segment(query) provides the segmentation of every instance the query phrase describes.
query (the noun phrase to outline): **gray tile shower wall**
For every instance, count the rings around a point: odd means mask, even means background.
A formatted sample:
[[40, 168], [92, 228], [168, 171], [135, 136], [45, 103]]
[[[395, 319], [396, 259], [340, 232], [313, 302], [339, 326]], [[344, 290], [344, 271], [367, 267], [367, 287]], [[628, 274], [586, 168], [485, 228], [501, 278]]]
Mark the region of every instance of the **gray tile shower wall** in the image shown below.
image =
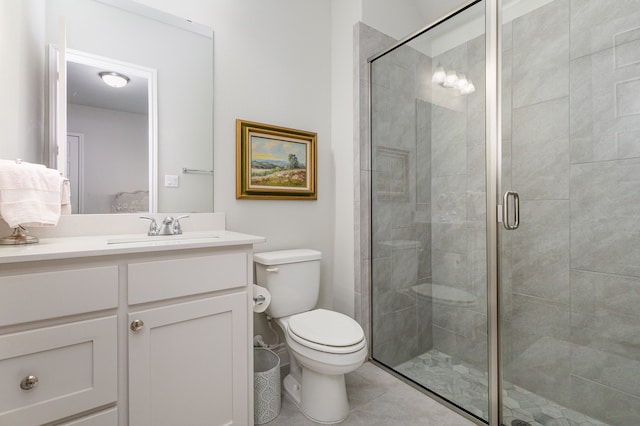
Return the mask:
[[476, 92], [465, 96], [455, 96], [437, 86], [433, 87], [431, 122], [432, 185], [431, 190], [433, 203], [431, 223], [432, 231], [432, 283], [462, 290], [475, 296], [477, 300], [475, 304], [466, 306], [455, 306], [437, 301], [433, 301], [433, 348], [466, 362], [480, 369], [487, 370], [486, 259], [485, 121], [485, 73], [484, 36], [480, 36], [434, 57], [432, 62], [462, 72], [475, 83]]
[[[361, 223], [371, 223], [371, 259], [361, 255], [363, 269], [373, 266], [373, 329], [372, 345], [376, 358], [390, 365], [396, 365], [437, 345], [482, 368], [486, 368], [486, 285], [482, 278], [486, 275], [484, 161], [484, 36], [465, 44], [433, 59], [406, 46], [387, 55], [374, 69], [372, 147], [365, 147], [367, 132], [362, 131], [360, 153], [372, 151], [371, 170], [362, 169], [361, 176], [363, 180], [371, 176], [374, 214], [369, 216], [367, 194], [360, 193]], [[431, 282], [458, 288], [476, 295], [480, 302], [471, 308], [463, 307], [455, 309], [461, 315], [453, 315], [450, 308], [430, 300], [421, 300], [407, 291], [417, 284]], [[443, 88], [433, 86], [430, 81], [435, 60], [467, 72], [475, 80], [478, 94], [472, 97], [453, 97]], [[374, 30], [360, 24], [359, 40], [385, 40]], [[360, 285], [361, 293], [356, 295], [361, 303], [369, 299], [368, 286]], [[360, 115], [361, 123], [368, 118]]]
[[[640, 86], [640, 76], [640, 1], [611, 2], [604, 0], [556, 0], [512, 22], [513, 42], [504, 55], [503, 92], [511, 91], [513, 106], [511, 122], [504, 123], [503, 130], [512, 126], [512, 151], [503, 155], [503, 165], [512, 167], [513, 187], [521, 196], [521, 228], [510, 234], [502, 255], [510, 261], [510, 294], [503, 290], [503, 297], [510, 297], [505, 323], [505, 380], [613, 425], [639, 424], [640, 420], [640, 321], [636, 308], [640, 299], [640, 247], [637, 243], [640, 227]], [[509, 121], [506, 110], [502, 119]]]
[[395, 40], [362, 23], [357, 23], [354, 27], [354, 86], [356, 90], [354, 102], [356, 106], [354, 114], [354, 158], [358, 172], [355, 199], [357, 204], [355, 210], [355, 230], [356, 236], [355, 257], [360, 260], [355, 272], [355, 317], [363, 327], [369, 343], [369, 350], [371, 351], [372, 334], [371, 325], [371, 279], [372, 257], [373, 253], [371, 249], [373, 222], [371, 215], [371, 180], [370, 111], [368, 58], [395, 43]]
[[[389, 59], [378, 63], [373, 69], [372, 97], [373, 101], [372, 152], [372, 199], [374, 212], [372, 225], [373, 287], [373, 330], [372, 349], [377, 359], [390, 365], [397, 365], [429, 348], [430, 340], [423, 337], [424, 330], [430, 334], [431, 314], [431, 305], [418, 302], [416, 297], [409, 294], [409, 289], [417, 283], [420, 275], [430, 272], [430, 259], [424, 257], [424, 249], [430, 246], [430, 233], [424, 232], [424, 223], [420, 224], [415, 220], [418, 215], [417, 198], [428, 198], [429, 190], [422, 187], [425, 178], [416, 171], [430, 170], [430, 165], [417, 155], [417, 131], [427, 125], [417, 120], [418, 105], [416, 99], [422, 80], [416, 76], [431, 68], [430, 60], [413, 49], [405, 46], [387, 55]], [[419, 139], [424, 142], [426, 137], [422, 134]], [[418, 235], [422, 236], [426, 241], [418, 240]]]
[[[503, 26], [502, 87], [502, 189], [519, 191], [521, 202], [521, 229], [500, 234], [502, 353], [506, 381], [612, 425], [640, 424], [640, 243], [640, 0], [555, 0]], [[361, 23], [355, 27], [358, 64], [357, 159], [360, 171], [357, 226], [360, 245], [356, 250], [361, 261], [356, 276], [356, 316], [367, 330], [370, 315], [374, 316], [373, 350], [381, 361], [394, 366], [432, 348], [482, 369], [486, 368], [486, 299], [484, 111], [484, 38], [474, 39], [431, 59], [408, 48], [400, 50], [378, 70], [374, 92], [374, 147], [369, 146], [367, 58], [393, 44], [394, 40]], [[423, 78], [437, 64], [462, 69], [473, 79], [477, 91], [464, 102], [447, 100]], [[430, 282], [445, 284], [470, 292], [478, 297], [476, 307], [454, 307], [417, 299], [405, 291], [412, 285]], [[374, 289], [374, 305], [370, 312], [370, 279]], [[369, 215], [373, 195], [375, 203], [374, 215]]]

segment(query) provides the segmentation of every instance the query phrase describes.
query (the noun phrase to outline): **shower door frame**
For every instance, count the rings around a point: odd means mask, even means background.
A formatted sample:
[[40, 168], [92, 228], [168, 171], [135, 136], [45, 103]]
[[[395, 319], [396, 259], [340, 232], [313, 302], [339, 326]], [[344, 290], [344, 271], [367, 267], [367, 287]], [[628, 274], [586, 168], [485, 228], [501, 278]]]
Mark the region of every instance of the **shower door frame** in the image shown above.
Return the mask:
[[[485, 58], [486, 62], [485, 91], [485, 164], [486, 186], [486, 251], [487, 273], [487, 324], [488, 386], [489, 426], [502, 426], [502, 366], [501, 359], [500, 286], [499, 227], [502, 222], [501, 188], [502, 164], [502, 140], [501, 67], [502, 59], [501, 44], [502, 0], [471, 0], [434, 22], [401, 40], [389, 48], [367, 59], [369, 114], [369, 146], [372, 146], [372, 62], [400, 47], [474, 5], [484, 1], [485, 5]], [[488, 424], [435, 393], [416, 384], [409, 384], [425, 392], [431, 397], [459, 414], [480, 425]], [[375, 364], [380, 366], [398, 377], [403, 377], [394, 371], [372, 359]], [[372, 157], [372, 149], [368, 155]]]
[[485, 133], [486, 215], [487, 299], [488, 371], [489, 379], [488, 384], [489, 426], [498, 426], [502, 425], [502, 364], [501, 360], [500, 281], [499, 235], [498, 226], [502, 219], [501, 215], [502, 207], [499, 203], [501, 191], [502, 161], [502, 142], [501, 73], [501, 20], [502, 0], [485, 0], [485, 38], [486, 48]]

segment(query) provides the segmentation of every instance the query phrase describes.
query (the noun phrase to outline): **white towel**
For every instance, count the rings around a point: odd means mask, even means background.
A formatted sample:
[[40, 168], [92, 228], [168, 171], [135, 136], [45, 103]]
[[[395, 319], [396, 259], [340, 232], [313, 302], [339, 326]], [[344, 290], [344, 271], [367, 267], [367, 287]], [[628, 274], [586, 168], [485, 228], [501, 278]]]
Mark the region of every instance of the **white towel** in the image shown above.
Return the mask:
[[25, 162], [19, 159], [15, 160], [8, 160], [0, 159], [0, 165], [5, 165], [5, 164], [9, 165], [18, 164], [25, 166], [41, 168], [47, 168], [42, 164], [41, 164]]
[[20, 163], [4, 160], [0, 162], [0, 215], [11, 228], [19, 225], [36, 227], [41, 226], [56, 226], [62, 210], [65, 183], [66, 179], [61, 176], [59, 171], [35, 164], [24, 162]]
[[71, 194], [70, 183], [69, 179], [63, 179], [61, 189], [61, 197], [60, 201], [61, 205], [61, 214], [67, 215], [72, 213], [71, 199], [70, 201]]

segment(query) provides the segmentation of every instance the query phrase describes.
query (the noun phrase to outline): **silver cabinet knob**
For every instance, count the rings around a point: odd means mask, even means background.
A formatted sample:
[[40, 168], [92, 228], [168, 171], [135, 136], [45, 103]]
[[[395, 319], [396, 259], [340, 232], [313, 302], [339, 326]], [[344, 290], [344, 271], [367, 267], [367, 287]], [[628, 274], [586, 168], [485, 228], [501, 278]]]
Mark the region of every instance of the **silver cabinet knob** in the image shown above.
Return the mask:
[[37, 386], [38, 382], [38, 377], [34, 375], [30, 375], [25, 377], [24, 377], [20, 383], [20, 388], [23, 390], [31, 390], [33, 389]]
[[132, 321], [130, 325], [130, 329], [133, 331], [138, 331], [142, 329], [144, 325], [144, 323], [142, 320], [138, 319], [133, 321]]

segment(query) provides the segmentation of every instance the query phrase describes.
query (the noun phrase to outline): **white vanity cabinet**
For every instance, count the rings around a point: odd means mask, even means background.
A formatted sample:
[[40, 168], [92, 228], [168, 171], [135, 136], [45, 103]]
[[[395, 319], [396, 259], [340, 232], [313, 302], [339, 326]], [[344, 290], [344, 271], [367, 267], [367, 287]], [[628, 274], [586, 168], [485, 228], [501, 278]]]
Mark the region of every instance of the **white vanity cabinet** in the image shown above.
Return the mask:
[[[48, 261], [43, 264], [28, 262], [17, 267], [4, 265], [0, 277], [0, 425], [39, 425], [115, 404], [117, 399], [117, 341], [118, 269], [115, 265], [101, 266], [72, 263], [62, 267]], [[97, 422], [84, 422], [88, 426], [99, 426]]]
[[156, 258], [128, 263], [128, 296], [129, 302], [128, 333], [129, 424], [137, 426], [212, 425], [248, 425], [250, 404], [249, 367], [250, 356], [249, 299], [248, 288], [251, 253], [241, 249], [229, 249], [221, 251], [196, 253], [189, 256]]
[[204, 241], [132, 245], [97, 243], [84, 239], [66, 251], [56, 251], [53, 244], [23, 249], [13, 259], [0, 256], [0, 426], [58, 425], [75, 426], [253, 425], [253, 372], [251, 291], [253, 242], [262, 242], [263, 238], [227, 232], [226, 236]]

